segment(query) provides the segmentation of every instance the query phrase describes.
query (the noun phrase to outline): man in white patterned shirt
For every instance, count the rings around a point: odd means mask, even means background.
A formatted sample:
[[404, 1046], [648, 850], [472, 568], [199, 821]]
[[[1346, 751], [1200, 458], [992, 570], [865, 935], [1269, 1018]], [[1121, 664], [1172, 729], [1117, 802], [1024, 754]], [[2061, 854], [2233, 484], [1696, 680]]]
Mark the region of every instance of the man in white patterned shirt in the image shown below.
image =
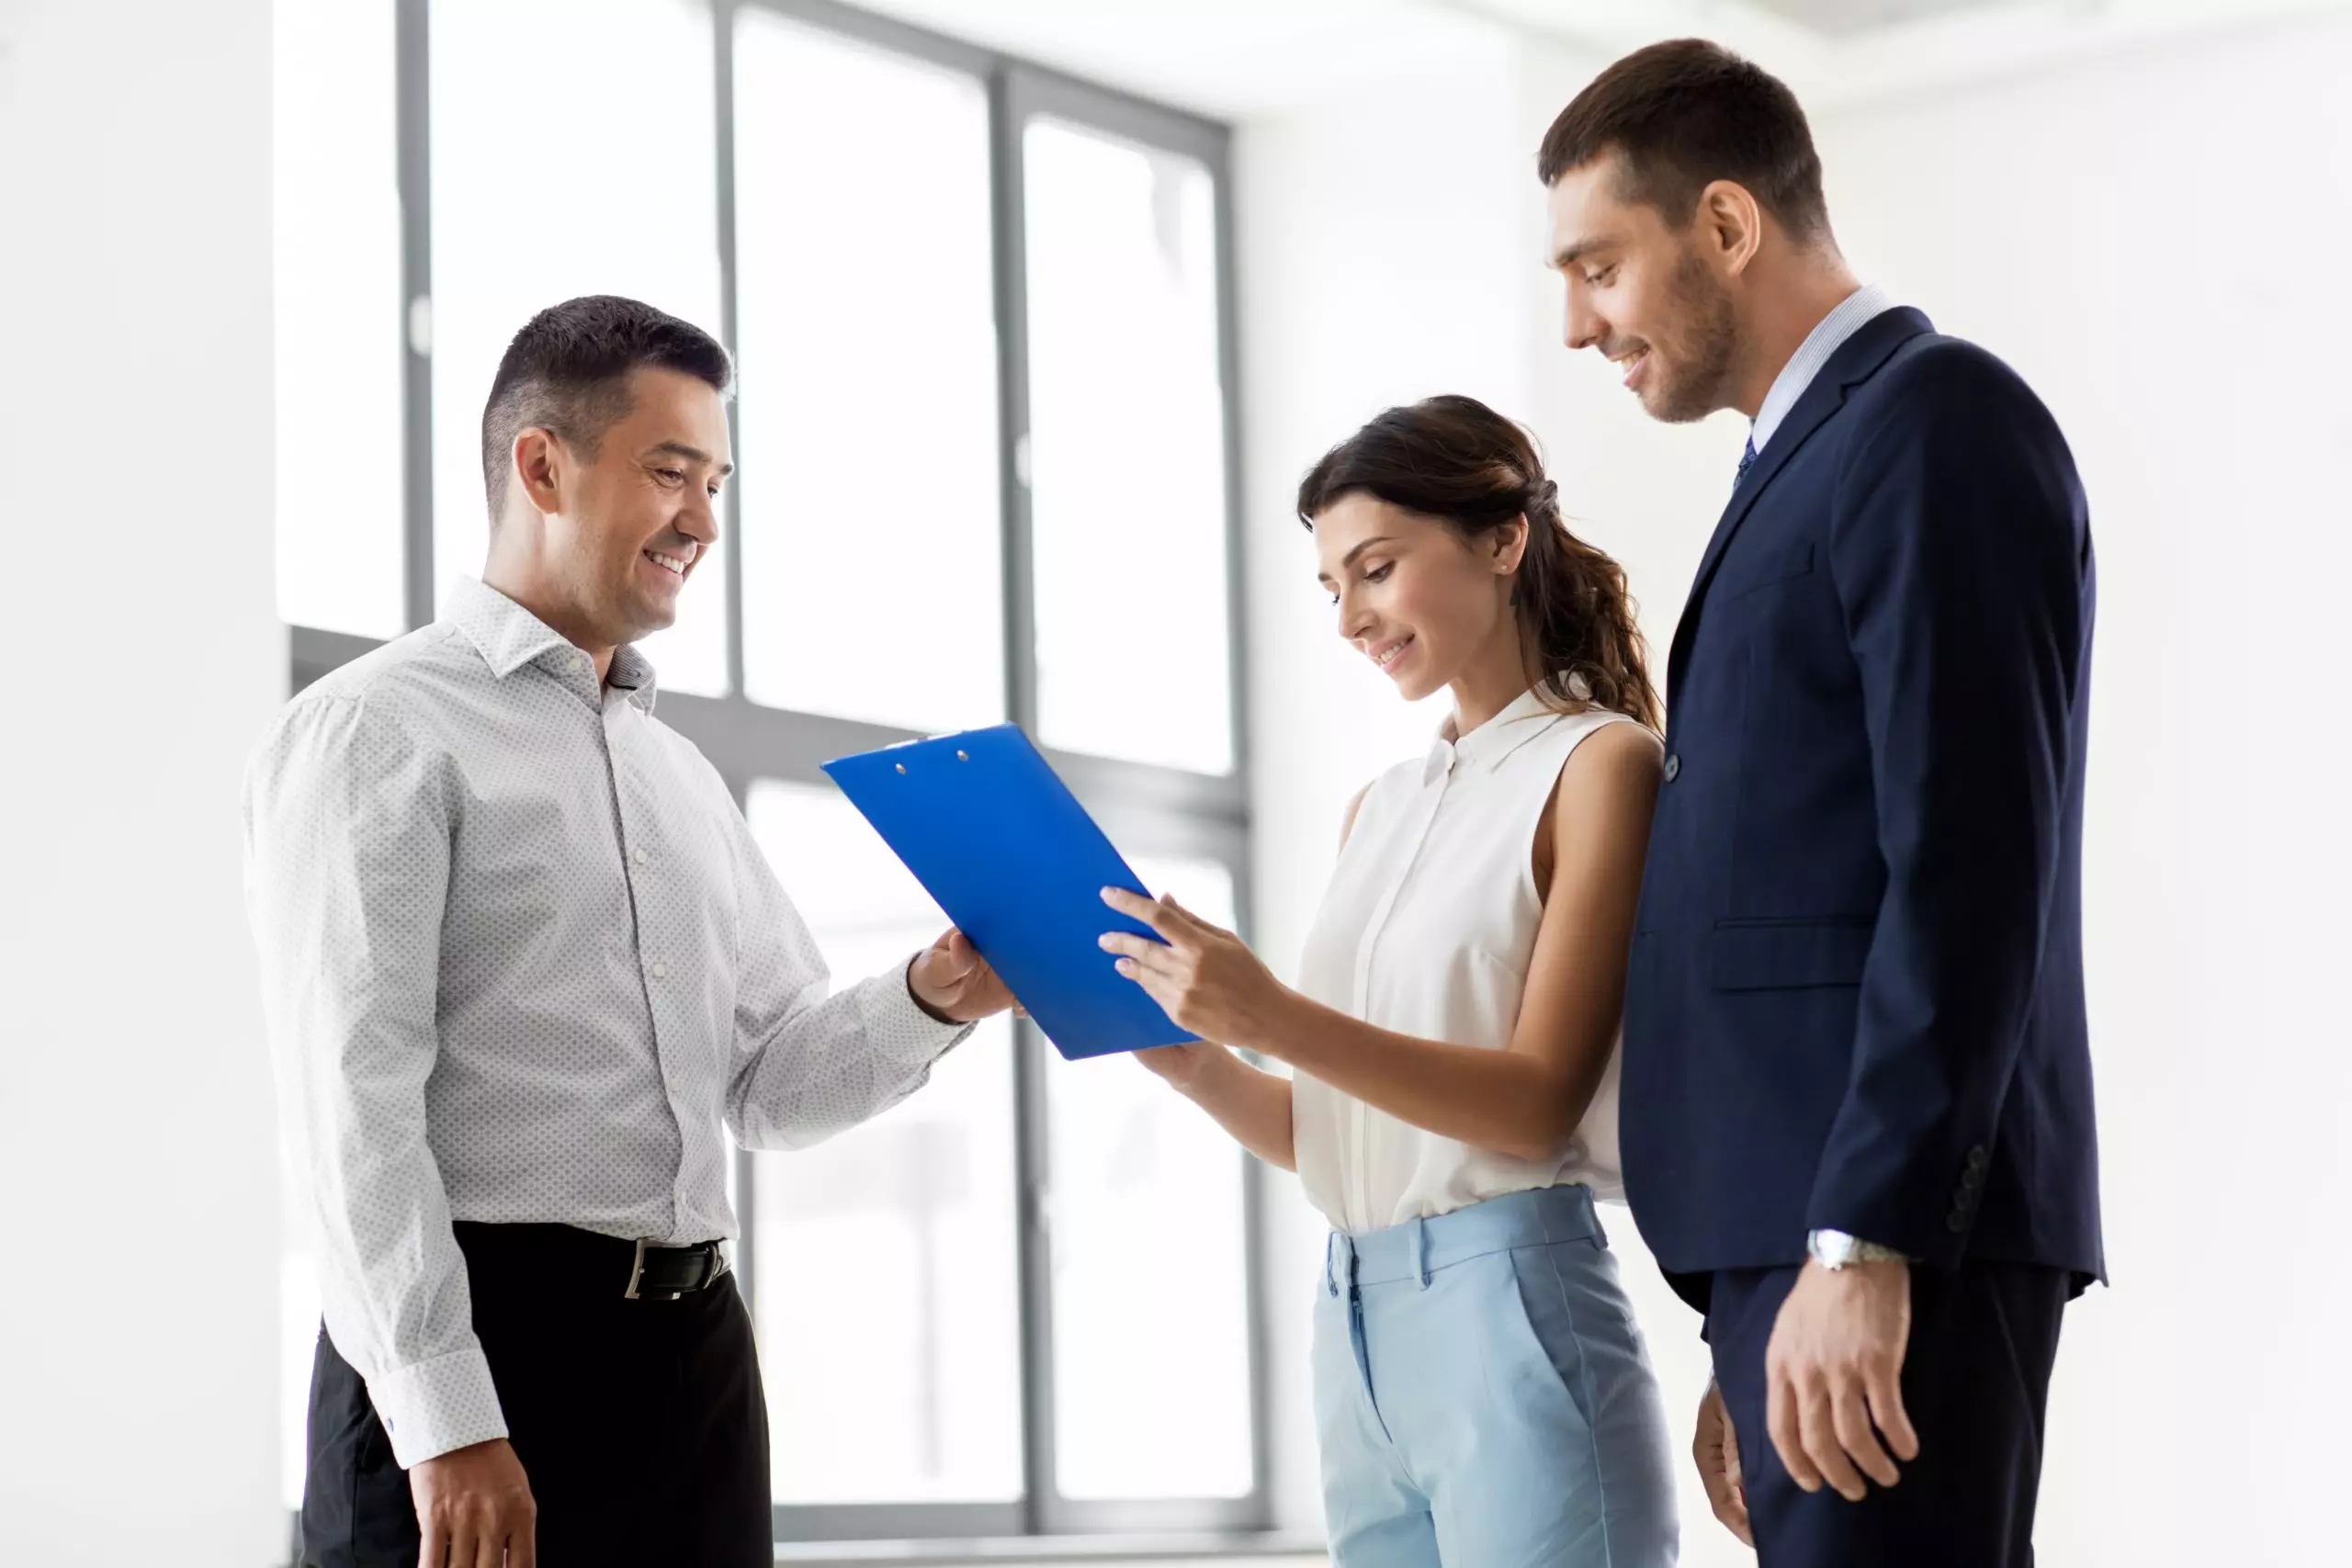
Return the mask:
[[289, 1155], [315, 1233], [325, 1317], [313, 1367], [302, 1562], [326, 1568], [369, 1563], [771, 1563], [766, 1416], [749, 1322], [719, 1246], [736, 1228], [726, 1193], [728, 1133], [751, 1148], [802, 1146], [856, 1124], [910, 1094], [977, 1020], [1012, 1005], [1001, 983], [956, 931], [899, 970], [831, 994], [825, 964], [713, 767], [654, 716], [653, 671], [629, 644], [673, 621], [680, 591], [717, 542], [716, 501], [729, 464], [727, 354], [702, 331], [634, 301], [596, 296], [542, 311], [508, 347], [483, 413], [483, 462], [493, 532], [483, 581], [458, 584], [444, 619], [342, 668], [293, 700], [256, 750], [246, 779], [247, 886]]

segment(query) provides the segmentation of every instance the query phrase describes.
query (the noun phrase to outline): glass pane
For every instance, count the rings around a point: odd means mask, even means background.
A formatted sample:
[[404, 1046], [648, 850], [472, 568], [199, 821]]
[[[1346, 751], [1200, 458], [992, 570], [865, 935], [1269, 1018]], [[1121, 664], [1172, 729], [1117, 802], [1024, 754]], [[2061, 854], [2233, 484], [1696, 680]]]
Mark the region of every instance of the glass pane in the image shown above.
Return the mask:
[[280, 0], [274, 7], [274, 241], [277, 575], [278, 614], [289, 623], [385, 638], [403, 632], [401, 321], [392, 6], [324, 6]]
[[[1253, 1472], [1242, 1154], [1214, 1122], [1138, 1065], [1123, 1060], [1069, 1063], [1047, 1051], [1058, 1489], [1070, 1499], [1243, 1496], [1250, 1491]], [[1133, 869], [1152, 892], [1170, 892], [1194, 913], [1230, 929], [1234, 923], [1232, 874], [1219, 863], [1133, 859]], [[1149, 1355], [1137, 1354], [1136, 1307], [1137, 1281], [1149, 1280], [1151, 1321], [1183, 1330], [1151, 1337]]]
[[[811, 1150], [754, 1155], [755, 1300], [773, 1435], [775, 1498], [780, 1503], [1012, 1500], [1022, 1494], [1022, 1445], [1012, 1078], [1009, 1025], [995, 1020], [943, 1061], [927, 1087], [873, 1122]], [[755, 836], [822, 946], [837, 987], [902, 964], [946, 926], [935, 905], [847, 802], [832, 791], [763, 782], [752, 790], [747, 813]]]
[[[480, 448], [481, 416], [497, 365], [513, 336], [537, 310], [577, 296], [607, 292], [639, 299], [718, 334], [720, 329], [713, 57], [710, 9], [702, 0], [443, 0], [431, 14], [434, 461], [436, 588], [445, 592], [450, 576], [481, 572], [487, 538], [487, 506]], [[726, 683], [724, 561], [698, 565], [673, 626], [642, 644], [665, 689], [718, 694]]]
[[[1043, 118], [1024, 128], [1031, 426], [1028, 462], [1035, 541], [1040, 738], [1049, 746], [1219, 773], [1232, 768], [1226, 546], [1226, 484], [1213, 179], [1198, 162]], [[1138, 594], [1148, 592], [1153, 649], [1183, 648], [1180, 678], [1159, 683], [1150, 703], [1134, 701]]]
[[980, 726], [1004, 717], [998, 420], [987, 96], [978, 79], [876, 51], [748, 8], [737, 14], [735, 113], [747, 693], [760, 703], [933, 732]]

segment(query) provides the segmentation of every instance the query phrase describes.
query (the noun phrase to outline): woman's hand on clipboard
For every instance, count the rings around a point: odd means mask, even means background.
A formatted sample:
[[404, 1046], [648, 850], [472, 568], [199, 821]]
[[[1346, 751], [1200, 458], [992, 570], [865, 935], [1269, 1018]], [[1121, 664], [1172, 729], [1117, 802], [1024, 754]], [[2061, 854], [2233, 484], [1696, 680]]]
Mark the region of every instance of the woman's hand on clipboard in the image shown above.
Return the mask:
[[920, 1007], [943, 1022], [968, 1023], [1009, 1010], [1018, 1013], [1023, 1011], [1000, 977], [962, 932], [952, 928], [910, 964], [907, 973], [908, 988]]
[[1104, 904], [1152, 930], [1159, 941], [1127, 932], [1108, 932], [1099, 940], [1103, 951], [1115, 954], [1118, 972], [1141, 986], [1179, 1027], [1207, 1041], [1253, 1049], [1277, 1032], [1277, 1020], [1293, 995], [1238, 936], [1193, 915], [1169, 896], [1154, 900], [1115, 886], [1102, 891]]

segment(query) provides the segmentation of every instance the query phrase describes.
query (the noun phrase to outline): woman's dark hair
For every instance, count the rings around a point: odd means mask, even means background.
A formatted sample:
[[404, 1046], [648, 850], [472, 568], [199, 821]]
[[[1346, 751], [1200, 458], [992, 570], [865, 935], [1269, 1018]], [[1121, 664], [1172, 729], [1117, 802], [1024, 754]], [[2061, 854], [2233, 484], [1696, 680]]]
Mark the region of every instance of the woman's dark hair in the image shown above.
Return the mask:
[[1525, 430], [1472, 398], [1448, 394], [1386, 411], [1324, 456], [1301, 481], [1297, 513], [1310, 531], [1317, 515], [1349, 494], [1362, 493], [1445, 525], [1466, 541], [1475, 541], [1524, 517], [1528, 536], [1511, 593], [1540, 689], [1552, 705], [1566, 709], [1590, 704], [1627, 715], [1655, 730], [1660, 728], [1660, 706], [1645, 669], [1645, 647], [1623, 570], [1610, 556], [1574, 536], [1560, 515], [1555, 482], [1545, 477], [1534, 442]]
[[481, 417], [482, 459], [490, 517], [494, 529], [501, 516], [514, 437], [525, 428], [544, 427], [592, 458], [605, 430], [631, 412], [628, 378], [637, 368], [659, 367], [695, 377], [726, 397], [731, 389], [732, 367], [727, 351], [703, 330], [639, 301], [616, 296], [588, 296], [542, 310], [514, 335], [502, 359]]

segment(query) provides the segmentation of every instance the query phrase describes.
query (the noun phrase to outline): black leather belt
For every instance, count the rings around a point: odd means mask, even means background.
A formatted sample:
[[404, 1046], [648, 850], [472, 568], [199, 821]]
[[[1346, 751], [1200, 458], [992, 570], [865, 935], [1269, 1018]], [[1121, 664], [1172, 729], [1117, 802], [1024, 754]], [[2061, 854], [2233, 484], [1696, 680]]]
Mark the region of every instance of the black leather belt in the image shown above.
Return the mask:
[[722, 1244], [716, 1240], [683, 1247], [653, 1246], [640, 1239], [634, 1243], [634, 1257], [623, 1294], [624, 1299], [675, 1299], [703, 1290], [725, 1276], [730, 1268]]
[[538, 1223], [491, 1224], [459, 1221], [452, 1228], [472, 1270], [485, 1271], [516, 1285], [527, 1280], [537, 1288], [575, 1291], [593, 1296], [617, 1294], [625, 1300], [673, 1300], [703, 1291], [726, 1277], [730, 1268], [724, 1243], [716, 1239], [677, 1247], [616, 1237], [564, 1224]]

